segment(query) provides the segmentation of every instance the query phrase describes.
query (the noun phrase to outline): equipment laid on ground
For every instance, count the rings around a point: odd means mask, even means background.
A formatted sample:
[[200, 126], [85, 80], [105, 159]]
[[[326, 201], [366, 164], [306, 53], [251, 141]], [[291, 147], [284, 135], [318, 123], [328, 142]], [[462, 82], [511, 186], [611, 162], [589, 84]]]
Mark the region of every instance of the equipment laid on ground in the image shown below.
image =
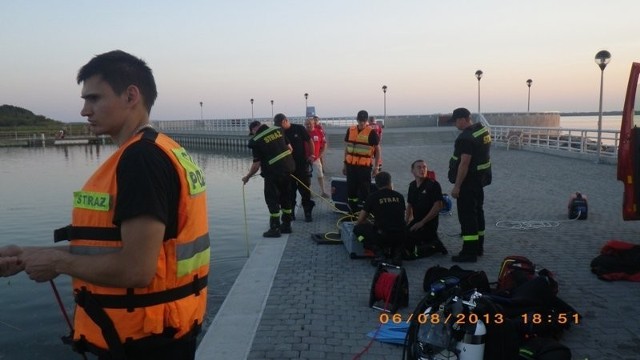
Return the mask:
[[[490, 288], [485, 272], [462, 269], [456, 266], [449, 269], [438, 266], [431, 267], [426, 271], [423, 287], [427, 294], [418, 304], [412, 313], [403, 353], [408, 360], [429, 360], [452, 359], [461, 360], [506, 359], [524, 359], [529, 360], [556, 359], [565, 360], [570, 359], [570, 350], [552, 339], [559, 339], [564, 331], [581, 322], [581, 317], [575, 309], [557, 296], [558, 284], [549, 270], [542, 268], [523, 256], [511, 255], [503, 260], [499, 275], [498, 288]], [[536, 342], [531, 339], [542, 339]]]
[[406, 272], [404, 268], [390, 264], [384, 263], [380, 263], [378, 267], [373, 279], [370, 292], [369, 306], [375, 309], [391, 313], [395, 313], [399, 308], [408, 306], [409, 296], [409, 287]]
[[365, 258], [369, 258], [374, 257], [374, 253], [370, 249], [365, 249], [362, 242], [357, 239], [353, 233], [354, 223], [349, 221], [343, 221], [340, 226], [340, 235], [341, 239], [347, 250], [351, 259]]
[[569, 201], [568, 208], [568, 213], [569, 219], [574, 219], [583, 220], [587, 219], [588, 213], [588, 205], [586, 196], [583, 195], [579, 192], [577, 192], [571, 196]]
[[[346, 177], [331, 177], [331, 198], [336, 208], [341, 211], [348, 212], [350, 211], [348, 204], [347, 188]], [[372, 181], [370, 189], [370, 192], [373, 192], [377, 190], [374, 182]]]
[[591, 265], [591, 271], [598, 276], [599, 279], [608, 281], [621, 280], [640, 282], [640, 245], [618, 240], [609, 240], [602, 248], [599, 255], [592, 260]]

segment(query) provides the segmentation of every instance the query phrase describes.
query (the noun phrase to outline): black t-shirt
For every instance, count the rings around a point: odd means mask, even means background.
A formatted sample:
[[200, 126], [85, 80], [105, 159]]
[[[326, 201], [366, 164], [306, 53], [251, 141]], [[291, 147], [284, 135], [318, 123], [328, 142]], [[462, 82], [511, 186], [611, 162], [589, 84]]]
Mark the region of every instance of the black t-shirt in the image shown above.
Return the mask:
[[119, 227], [123, 221], [143, 215], [153, 216], [166, 225], [165, 240], [177, 236], [177, 216], [180, 190], [180, 184], [177, 172], [167, 154], [151, 141], [143, 139], [127, 147], [121, 157], [116, 169], [117, 195], [113, 223]]
[[417, 184], [415, 180], [410, 183], [408, 191], [407, 202], [412, 206], [413, 214], [413, 218], [419, 221], [423, 219], [426, 216], [433, 206], [436, 201], [444, 201], [440, 184], [436, 181], [426, 178], [418, 188]]
[[309, 143], [310, 137], [309, 133], [304, 126], [297, 124], [291, 124], [289, 128], [284, 131], [284, 132], [289, 144], [292, 146], [292, 152], [293, 158], [297, 166], [306, 164], [308, 158], [310, 154], [307, 154], [307, 150], [305, 144]]
[[383, 188], [370, 194], [365, 202], [364, 211], [373, 214], [376, 228], [385, 232], [403, 232], [405, 228], [405, 200], [402, 194], [391, 189]]

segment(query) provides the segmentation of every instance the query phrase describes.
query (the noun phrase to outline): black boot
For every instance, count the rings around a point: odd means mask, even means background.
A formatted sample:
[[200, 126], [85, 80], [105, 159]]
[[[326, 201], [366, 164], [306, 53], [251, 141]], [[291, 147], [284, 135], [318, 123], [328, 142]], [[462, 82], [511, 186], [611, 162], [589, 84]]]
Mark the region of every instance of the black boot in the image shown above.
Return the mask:
[[374, 254], [374, 258], [371, 261], [371, 265], [375, 267], [377, 267], [377, 266], [385, 261], [385, 257], [384, 252], [380, 248], [376, 246], [372, 250]]
[[476, 262], [477, 260], [478, 241], [463, 241], [463, 247], [459, 254], [452, 256], [452, 262]]
[[391, 250], [392, 254], [391, 262], [395, 265], [398, 266], [402, 266], [402, 250], [399, 246], [398, 248], [394, 248]]
[[305, 207], [304, 205], [305, 222], [311, 222], [313, 221], [312, 216], [312, 210], [315, 205], [315, 203], [314, 201], [310, 201]]
[[269, 230], [263, 233], [263, 237], [270, 238], [277, 238], [281, 236], [280, 223], [280, 219], [277, 217], [271, 217], [270, 220], [270, 226]]
[[282, 223], [280, 226], [280, 232], [284, 234], [288, 234], [292, 233], [291, 223], [292, 217], [293, 212], [290, 213], [283, 210], [282, 217]]
[[438, 239], [436, 242], [435, 246], [436, 250], [440, 252], [443, 255], [447, 255], [448, 253], [447, 249], [446, 248], [442, 242]]

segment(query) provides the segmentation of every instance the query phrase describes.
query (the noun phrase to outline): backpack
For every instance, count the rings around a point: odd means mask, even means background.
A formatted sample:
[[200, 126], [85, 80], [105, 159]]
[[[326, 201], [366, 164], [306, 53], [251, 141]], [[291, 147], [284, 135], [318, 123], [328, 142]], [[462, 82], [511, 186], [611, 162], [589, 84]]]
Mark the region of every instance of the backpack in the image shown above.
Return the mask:
[[505, 296], [511, 296], [510, 292], [517, 287], [532, 279], [536, 276], [536, 268], [533, 262], [524, 256], [512, 255], [504, 258], [500, 267], [497, 283], [496, 293]]
[[440, 280], [450, 278], [458, 279], [456, 283], [462, 291], [466, 291], [474, 289], [481, 293], [486, 294], [490, 293], [490, 288], [488, 278], [485, 272], [483, 271], [466, 270], [457, 265], [453, 265], [449, 269], [436, 265], [426, 270], [423, 280], [423, 290], [426, 292], [432, 292], [432, 286]]
[[[497, 288], [491, 295], [491, 299], [503, 307], [505, 317], [513, 319], [517, 324], [517, 330], [522, 339], [541, 336], [559, 338], [564, 330], [569, 329], [570, 321], [554, 321], [558, 318], [558, 314], [564, 314], [563, 317], [570, 318], [578, 314], [576, 310], [557, 296], [558, 290], [558, 284], [552, 272], [547, 269], [538, 269], [532, 261], [523, 256], [507, 256], [503, 261], [500, 269]], [[540, 317], [550, 321], [536, 322], [531, 321], [532, 316]]]

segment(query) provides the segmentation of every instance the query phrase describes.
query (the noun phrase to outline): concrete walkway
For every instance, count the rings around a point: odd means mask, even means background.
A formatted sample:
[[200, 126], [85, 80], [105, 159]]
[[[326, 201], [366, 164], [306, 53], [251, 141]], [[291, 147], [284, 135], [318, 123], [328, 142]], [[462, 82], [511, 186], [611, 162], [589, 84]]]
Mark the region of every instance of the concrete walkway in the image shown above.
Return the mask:
[[[476, 264], [463, 264], [463, 268], [486, 271], [491, 281], [496, 280], [500, 263], [506, 255], [525, 255], [536, 263], [553, 271], [559, 283], [559, 296], [578, 310], [584, 318], [564, 334], [562, 342], [571, 348], [574, 359], [638, 359], [640, 352], [640, 306], [640, 284], [625, 282], [602, 282], [590, 273], [589, 263], [608, 239], [617, 239], [640, 243], [640, 222], [624, 222], [621, 217], [622, 184], [616, 181], [616, 167], [538, 153], [492, 148], [493, 184], [485, 189], [486, 235], [485, 254]], [[367, 260], [351, 260], [343, 245], [319, 245], [311, 240], [311, 234], [337, 231], [336, 224], [340, 216], [318, 198], [318, 205], [314, 211], [314, 223], [294, 222], [293, 234], [279, 239], [263, 239], [252, 255], [203, 340], [198, 351], [198, 359], [351, 359], [370, 343], [365, 334], [379, 326], [378, 312], [368, 307], [369, 293], [375, 270]], [[412, 160], [423, 158], [436, 173], [445, 193], [452, 187], [446, 180], [447, 163], [452, 151], [452, 143], [425, 138], [426, 145], [394, 146], [386, 143], [383, 135], [383, 168], [392, 174], [395, 188], [405, 194], [411, 178], [409, 167]], [[425, 270], [434, 265], [451, 266], [450, 256], [436, 256], [405, 263], [410, 285], [409, 307], [398, 311], [405, 318], [423, 297], [422, 280]], [[443, 241], [452, 254], [460, 250], [459, 227], [454, 206], [453, 216], [441, 215], [440, 231]], [[583, 221], [569, 221], [567, 215], [568, 197], [576, 191], [586, 194], [589, 202], [589, 218]], [[401, 359], [401, 347], [374, 342], [362, 359]], [[341, 176], [342, 144], [334, 144], [327, 155], [328, 169], [327, 184], [331, 176]]]

